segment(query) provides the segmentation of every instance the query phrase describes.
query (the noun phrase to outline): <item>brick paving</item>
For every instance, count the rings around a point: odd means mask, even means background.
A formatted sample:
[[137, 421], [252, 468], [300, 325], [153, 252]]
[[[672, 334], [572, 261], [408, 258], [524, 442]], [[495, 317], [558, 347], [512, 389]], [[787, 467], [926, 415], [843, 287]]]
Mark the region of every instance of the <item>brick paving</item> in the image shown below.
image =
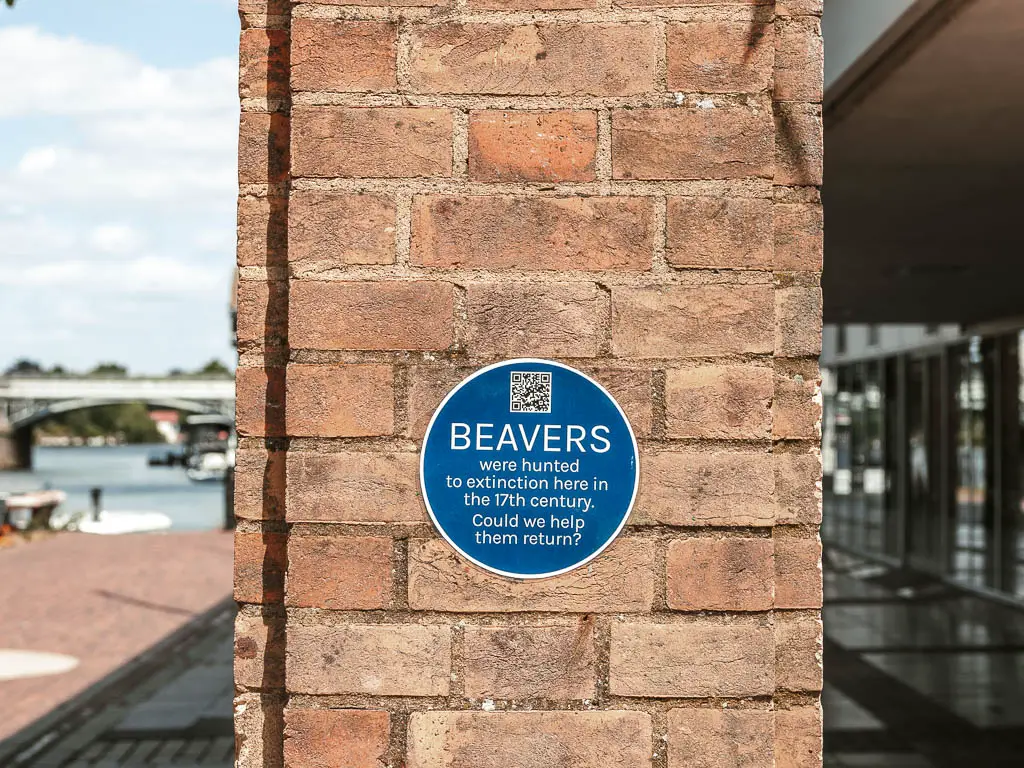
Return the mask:
[[0, 682], [0, 740], [9, 736], [119, 668], [151, 646], [230, 596], [232, 577], [232, 535], [220, 532], [95, 536], [70, 533], [0, 551], [0, 648], [69, 654], [80, 660], [78, 667], [63, 674]]

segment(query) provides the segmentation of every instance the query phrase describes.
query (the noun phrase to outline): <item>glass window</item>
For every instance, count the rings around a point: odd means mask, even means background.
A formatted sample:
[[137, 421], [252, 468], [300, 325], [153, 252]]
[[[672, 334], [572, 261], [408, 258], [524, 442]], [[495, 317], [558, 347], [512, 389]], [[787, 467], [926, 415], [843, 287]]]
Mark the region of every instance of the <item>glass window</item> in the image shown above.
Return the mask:
[[865, 546], [868, 552], [879, 553], [885, 552], [884, 535], [886, 491], [884, 460], [884, 410], [882, 372], [881, 363], [872, 361], [864, 365], [864, 414], [863, 418], [864, 438], [864, 461], [862, 473], [862, 484], [865, 531], [866, 537]]
[[908, 554], [911, 565], [917, 569], [940, 573], [946, 569], [946, 558], [943, 546], [943, 533], [941, 461], [943, 441], [942, 422], [943, 398], [945, 390], [942, 372], [943, 356], [930, 355], [910, 360], [908, 364], [907, 409], [907, 425], [908, 539]]
[[988, 581], [990, 519], [988, 485], [989, 467], [987, 446], [988, 440], [988, 411], [989, 397], [984, 346], [980, 337], [973, 337], [967, 345], [957, 349], [956, 419], [953, 547], [951, 569], [953, 578], [973, 586], [985, 586]]

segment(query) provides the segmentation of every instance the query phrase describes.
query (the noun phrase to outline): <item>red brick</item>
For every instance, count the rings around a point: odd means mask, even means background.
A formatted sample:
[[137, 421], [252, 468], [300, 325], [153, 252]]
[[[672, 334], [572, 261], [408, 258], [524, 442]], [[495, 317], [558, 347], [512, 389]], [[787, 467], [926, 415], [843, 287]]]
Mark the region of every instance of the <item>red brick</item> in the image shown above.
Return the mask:
[[766, 89], [771, 78], [774, 55], [772, 26], [753, 25], [749, 22], [688, 22], [667, 24], [667, 85], [670, 90], [689, 92], [717, 93], [758, 92]]
[[285, 281], [239, 280], [237, 284], [237, 313], [236, 338], [240, 345], [258, 342], [272, 344], [283, 344], [288, 332], [287, 313], [288, 287]]
[[279, 183], [287, 178], [289, 170], [289, 119], [283, 115], [251, 112], [243, 112], [240, 118], [239, 131], [238, 180], [240, 184], [254, 184]]
[[283, 732], [282, 697], [278, 694], [258, 694], [247, 693], [234, 696], [234, 722], [236, 745], [235, 768], [269, 768], [283, 763], [282, 746]]
[[708, 268], [771, 269], [773, 265], [772, 242], [772, 202], [766, 199], [724, 198], [669, 198], [667, 209], [667, 229], [666, 260], [674, 266]]
[[773, 371], [766, 367], [743, 365], [727, 365], [671, 370], [666, 373], [666, 423], [668, 437], [718, 439], [765, 439], [770, 436], [772, 424]]
[[346, 624], [341, 626], [325, 626], [289, 625], [286, 670], [288, 690], [292, 693], [325, 694], [362, 694], [380, 696], [444, 696], [449, 690], [451, 667], [451, 631], [447, 625], [401, 624]]
[[822, 499], [820, 482], [822, 475], [822, 467], [820, 454], [775, 453], [773, 457], [775, 469], [775, 484], [777, 497], [776, 514], [776, 524], [820, 525], [821, 520], [821, 509]]
[[776, 686], [778, 690], [808, 692], [820, 692], [823, 686], [822, 649], [823, 640], [821, 619], [817, 617], [812, 617], [802, 614], [793, 614], [777, 611], [774, 615], [774, 624], [776, 655]]
[[765, 768], [773, 764], [774, 716], [772, 712], [763, 710], [714, 708], [671, 709], [668, 716], [668, 768]]
[[281, 98], [287, 96], [288, 88], [289, 37], [287, 31], [276, 29], [248, 28], [242, 30], [240, 38], [239, 59], [239, 93], [242, 98]]
[[339, 610], [363, 610], [389, 607], [391, 603], [392, 577], [392, 539], [387, 537], [342, 536], [292, 536], [290, 537], [285, 604], [292, 607], [309, 607]]
[[454, 341], [454, 291], [451, 284], [425, 281], [347, 281], [341, 282], [293, 281], [289, 292], [290, 316], [289, 343], [294, 349], [405, 350], [444, 350]]
[[288, 237], [287, 226], [287, 199], [279, 197], [259, 197], [246, 195], [239, 197], [237, 212], [237, 266], [283, 266], [287, 260]]
[[670, 609], [690, 611], [710, 610], [717, 611], [764, 611], [772, 608], [774, 572], [772, 539], [768, 538], [731, 537], [721, 538], [699, 537], [671, 541], [668, 546], [666, 568], [667, 603]]
[[823, 97], [823, 74], [824, 58], [820, 20], [812, 15], [789, 19], [777, 19], [776, 24], [776, 44], [774, 70], [774, 98], [779, 101], [795, 101], [820, 102]]
[[409, 605], [414, 610], [439, 610], [457, 612], [512, 612], [527, 611], [558, 612], [630, 612], [651, 610], [654, 592], [654, 550], [651, 540], [620, 537], [604, 552], [586, 567], [553, 578], [517, 582], [490, 574], [461, 559], [447, 543], [439, 540], [410, 541], [408, 583]]
[[236, 427], [240, 436], [283, 436], [285, 432], [285, 373], [283, 368], [253, 368], [239, 367], [236, 371]]
[[467, 345], [471, 354], [482, 356], [594, 357], [600, 354], [607, 335], [607, 295], [591, 283], [549, 284], [533, 283], [469, 284], [466, 291], [468, 323]]
[[236, 451], [235, 483], [234, 492], [234, 515], [239, 518], [261, 520], [284, 520], [284, 498], [286, 481], [285, 470], [285, 451], [257, 449], [240, 446]]
[[408, 739], [408, 768], [489, 768], [508, 765], [517, 768], [551, 768], [555, 765], [576, 768], [608, 768], [615, 766], [634, 768], [650, 768], [652, 735], [650, 715], [641, 712], [621, 711], [477, 712], [431, 712], [413, 712], [410, 717]]
[[493, 10], [554, 10], [596, 8], [596, 0], [469, 0], [468, 5], [472, 9]]
[[396, 523], [407, 522], [427, 522], [427, 517], [421, 501], [418, 480], [418, 455], [414, 453], [375, 453], [359, 452], [321, 453], [300, 453], [288, 452], [287, 467], [287, 520], [294, 522]]
[[644, 358], [678, 358], [765, 353], [772, 350], [773, 310], [772, 288], [768, 285], [713, 285], [698, 287], [666, 285], [658, 287], [633, 288], [616, 286], [612, 290], [612, 350], [615, 355]]
[[620, 405], [637, 437], [645, 437], [651, 434], [654, 418], [653, 385], [653, 376], [651, 371], [643, 370], [613, 369], [602, 368], [585, 372], [604, 387]]
[[420, 440], [424, 435], [430, 420], [443, 399], [455, 386], [474, 372], [476, 368], [421, 366], [415, 366], [410, 369], [409, 377], [408, 414], [408, 423], [407, 436]]
[[774, 265], [776, 270], [785, 271], [820, 271], [822, 267], [823, 239], [823, 210], [820, 204], [775, 204], [774, 209]]
[[441, 24], [413, 28], [410, 79], [414, 89], [421, 92], [472, 94], [570, 95], [623, 96], [650, 92], [656, 89], [656, 62], [658, 45], [653, 24], [632, 24], [535, 23], [520, 25], [479, 24]]
[[452, 119], [449, 110], [439, 108], [371, 107], [302, 107], [293, 109], [293, 175], [300, 177], [417, 177], [450, 176], [452, 167]]
[[[709, 0], [613, 0], [613, 5], [619, 7], [684, 7], [696, 5], [701, 6], [708, 5]], [[762, 5], [769, 5], [775, 0], [715, 0], [715, 5], [753, 6]]]
[[329, 5], [375, 6], [392, 7], [442, 6], [450, 5], [450, 0], [318, 0], [318, 4]]
[[285, 764], [291, 768], [335, 768], [342, 765], [346, 768], [380, 768], [385, 764], [390, 738], [390, 715], [385, 711], [332, 709], [303, 709], [287, 708], [285, 712], [284, 750]]
[[775, 376], [775, 393], [772, 405], [772, 434], [777, 439], [793, 439], [816, 440], [820, 439], [820, 419], [821, 415], [819, 385], [821, 380], [816, 376], [812, 377], [798, 373], [780, 373]]
[[774, 687], [774, 647], [771, 627], [737, 619], [729, 623], [715, 623], [705, 620], [666, 624], [642, 623], [614, 623], [612, 627], [610, 661], [610, 691], [613, 695], [660, 698], [746, 697], [772, 694]]
[[612, 129], [613, 177], [619, 179], [727, 179], [747, 177], [770, 177], [772, 173], [772, 146], [771, 113], [765, 103], [754, 107], [735, 107], [647, 109], [614, 110]]
[[287, 433], [294, 436], [331, 437], [359, 437], [391, 434], [394, 430], [393, 372], [391, 366], [374, 364], [353, 364], [321, 365], [293, 364], [288, 367], [287, 400]]
[[775, 338], [775, 354], [779, 357], [819, 356], [821, 351], [822, 296], [820, 287], [794, 286], [775, 290], [776, 321]]
[[776, 7], [776, 15], [782, 16], [814, 15], [821, 16], [823, 11], [823, 0], [777, 0]]
[[649, 199], [638, 197], [601, 197], [571, 198], [480, 196], [423, 196], [414, 200], [411, 262], [423, 266], [497, 269], [582, 270], [645, 270], [650, 268], [654, 243], [653, 205]]
[[284, 574], [287, 562], [285, 534], [277, 533], [249, 532], [236, 531], [234, 537], [235, 542], [234, 555], [234, 597], [239, 602], [262, 604], [281, 602], [283, 595]]
[[717, 453], [661, 452], [643, 456], [639, 502], [635, 522], [651, 522], [677, 526], [771, 526], [774, 521], [773, 477], [771, 456], [766, 453]]
[[822, 153], [823, 131], [820, 105], [782, 102], [776, 105], [775, 119], [777, 138], [775, 145], [775, 183], [779, 185], [821, 185], [823, 177]]
[[775, 607], [789, 609], [820, 608], [822, 604], [822, 580], [821, 557], [822, 549], [820, 539], [816, 536], [809, 538], [783, 532], [777, 528], [774, 537], [776, 590], [775, 591]]
[[288, 256], [292, 277], [312, 277], [350, 265], [371, 264], [392, 264], [395, 259], [395, 204], [390, 198], [372, 194], [342, 194], [313, 191], [293, 191], [288, 209]]
[[291, 28], [291, 57], [292, 87], [297, 91], [329, 91], [344, 92], [393, 91], [396, 86], [396, 48], [397, 28], [394, 23], [371, 21], [346, 21], [303, 18], [292, 19]]
[[264, 14], [274, 16], [284, 15], [288, 12], [290, 5], [290, 0], [238, 0], [238, 8], [241, 13], [250, 14]]
[[270, 690], [284, 687], [284, 650], [286, 642], [283, 620], [279, 617], [238, 614], [235, 620], [234, 647], [234, 678], [236, 686], [257, 689]]
[[776, 727], [775, 734], [775, 768], [819, 768], [822, 764], [822, 712], [820, 703], [777, 710], [775, 716]]
[[585, 619], [573, 626], [517, 627], [467, 627], [465, 633], [465, 695], [471, 698], [520, 699], [526, 698], [561, 699], [591, 699], [595, 693], [595, 671], [594, 622]]
[[570, 111], [520, 112], [496, 111], [471, 111], [469, 122], [469, 175], [471, 179], [488, 182], [515, 181], [590, 181], [594, 179], [597, 137], [597, 114], [591, 111]]

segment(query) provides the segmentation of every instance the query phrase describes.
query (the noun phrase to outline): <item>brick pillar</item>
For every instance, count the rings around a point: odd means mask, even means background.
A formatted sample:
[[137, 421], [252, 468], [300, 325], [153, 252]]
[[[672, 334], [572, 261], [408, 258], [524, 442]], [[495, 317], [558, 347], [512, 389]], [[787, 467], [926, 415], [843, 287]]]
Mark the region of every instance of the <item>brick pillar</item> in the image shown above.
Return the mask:
[[[242, 0], [238, 338], [238, 385], [236, 718], [240, 767], [457, 768], [820, 767], [821, 601], [818, 405], [821, 241], [821, 0], [399, 0], [324, 0], [319, 4]], [[591, 564], [559, 577], [524, 583], [490, 575], [463, 561], [429, 524], [418, 490], [418, 450], [430, 414], [451, 387], [484, 364], [522, 355], [557, 359], [595, 376], [619, 400], [641, 446], [641, 496], [622, 535]]]

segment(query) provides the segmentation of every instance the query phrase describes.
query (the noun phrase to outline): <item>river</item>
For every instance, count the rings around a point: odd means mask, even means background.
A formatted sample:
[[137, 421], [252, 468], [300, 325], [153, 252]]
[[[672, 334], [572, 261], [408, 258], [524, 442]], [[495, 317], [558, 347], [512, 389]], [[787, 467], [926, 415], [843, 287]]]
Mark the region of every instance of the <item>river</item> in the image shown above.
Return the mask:
[[224, 518], [224, 486], [222, 482], [194, 482], [189, 480], [181, 467], [151, 467], [146, 464], [150, 453], [166, 454], [169, 446], [162, 444], [97, 447], [33, 447], [33, 470], [0, 472], [0, 491], [26, 491], [47, 487], [66, 492], [69, 496], [60, 509], [65, 512], [90, 509], [90, 489], [97, 486], [103, 490], [103, 508], [112, 511], [157, 511], [170, 516], [173, 530], [204, 530], [222, 527]]

